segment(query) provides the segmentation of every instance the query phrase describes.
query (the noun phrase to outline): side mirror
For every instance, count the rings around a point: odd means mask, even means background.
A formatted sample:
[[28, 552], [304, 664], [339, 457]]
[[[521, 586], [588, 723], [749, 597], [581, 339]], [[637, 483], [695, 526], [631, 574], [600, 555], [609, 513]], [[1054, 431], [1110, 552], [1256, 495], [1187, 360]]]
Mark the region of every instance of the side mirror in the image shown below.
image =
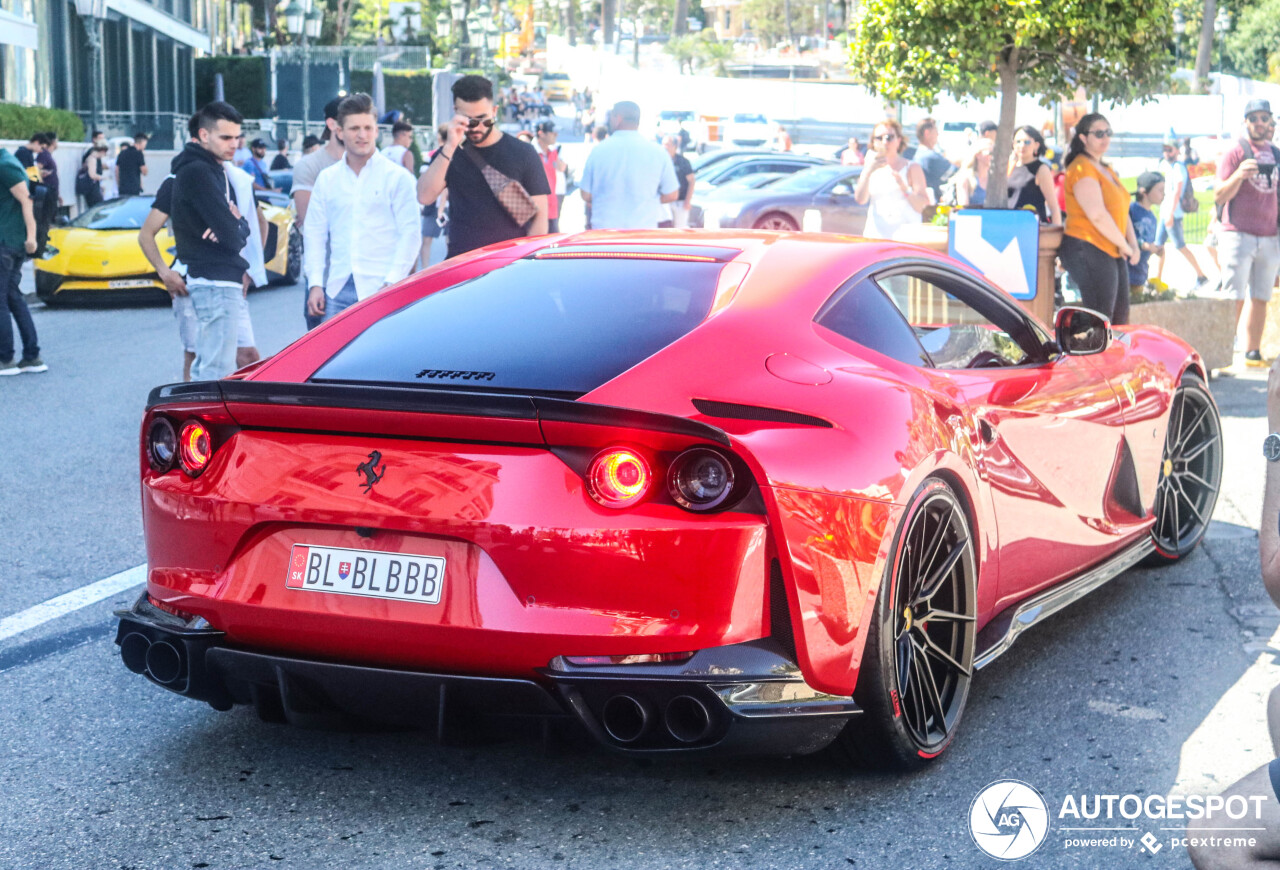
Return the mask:
[[837, 197], [853, 195], [853, 189], [847, 184], [841, 183], [834, 186], [831, 190], [831, 195]]
[[1106, 350], [1111, 337], [1111, 330], [1109, 320], [1097, 312], [1083, 307], [1067, 306], [1059, 310], [1055, 317], [1055, 327], [1057, 343], [1063, 352], [1070, 355], [1087, 355], [1100, 353]]

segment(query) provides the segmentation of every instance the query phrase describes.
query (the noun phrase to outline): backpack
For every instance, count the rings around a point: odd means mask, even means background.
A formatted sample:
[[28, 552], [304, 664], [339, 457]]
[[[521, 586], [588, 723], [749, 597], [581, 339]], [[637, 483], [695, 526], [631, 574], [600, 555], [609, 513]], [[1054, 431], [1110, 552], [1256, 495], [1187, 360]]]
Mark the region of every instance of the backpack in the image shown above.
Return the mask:
[[1195, 191], [1188, 172], [1184, 164], [1182, 166], [1186, 182], [1180, 198], [1179, 205], [1184, 214], [1191, 214], [1197, 212], [1200, 206], [1199, 202], [1195, 195]]

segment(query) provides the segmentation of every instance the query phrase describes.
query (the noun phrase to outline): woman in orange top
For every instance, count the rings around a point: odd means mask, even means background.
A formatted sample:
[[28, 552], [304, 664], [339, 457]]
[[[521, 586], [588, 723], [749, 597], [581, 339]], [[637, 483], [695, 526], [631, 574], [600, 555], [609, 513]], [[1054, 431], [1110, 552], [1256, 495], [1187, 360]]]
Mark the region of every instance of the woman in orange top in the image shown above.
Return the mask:
[[1129, 315], [1127, 260], [1136, 264], [1140, 257], [1140, 250], [1128, 216], [1129, 195], [1115, 172], [1102, 159], [1110, 145], [1112, 129], [1104, 115], [1086, 114], [1078, 123], [1065, 160], [1065, 233], [1059, 253], [1063, 266], [1079, 287], [1084, 305], [1108, 317], [1115, 324], [1127, 324]]

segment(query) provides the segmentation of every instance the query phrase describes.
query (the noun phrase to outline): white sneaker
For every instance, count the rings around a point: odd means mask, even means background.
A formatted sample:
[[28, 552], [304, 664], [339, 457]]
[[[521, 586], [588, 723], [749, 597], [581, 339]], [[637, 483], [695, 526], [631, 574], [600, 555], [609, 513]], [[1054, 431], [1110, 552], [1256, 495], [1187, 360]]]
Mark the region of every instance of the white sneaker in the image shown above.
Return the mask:
[[0, 362], [0, 376], [10, 376], [19, 374], [21, 370], [16, 360], [11, 359], [7, 361]]

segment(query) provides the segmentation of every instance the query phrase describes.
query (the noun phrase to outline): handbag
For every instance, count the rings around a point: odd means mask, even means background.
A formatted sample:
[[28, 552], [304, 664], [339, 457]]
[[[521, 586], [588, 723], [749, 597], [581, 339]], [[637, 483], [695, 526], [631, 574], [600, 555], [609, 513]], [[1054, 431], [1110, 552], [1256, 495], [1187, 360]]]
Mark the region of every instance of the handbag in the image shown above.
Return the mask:
[[519, 181], [512, 179], [493, 167], [478, 154], [474, 148], [463, 148], [464, 151], [480, 170], [496, 199], [517, 225], [524, 227], [537, 213], [537, 208], [531, 196]]

